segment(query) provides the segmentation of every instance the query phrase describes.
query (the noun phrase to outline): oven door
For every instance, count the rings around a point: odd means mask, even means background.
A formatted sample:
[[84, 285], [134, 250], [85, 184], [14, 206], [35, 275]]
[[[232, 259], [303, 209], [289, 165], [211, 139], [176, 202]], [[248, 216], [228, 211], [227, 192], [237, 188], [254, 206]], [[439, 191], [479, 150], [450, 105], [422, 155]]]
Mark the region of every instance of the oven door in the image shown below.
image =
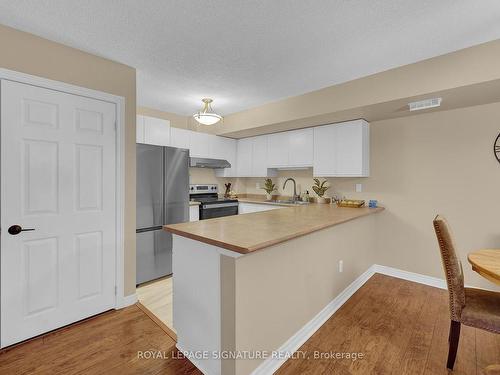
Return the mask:
[[232, 202], [230, 203], [203, 204], [200, 205], [200, 220], [221, 217], [225, 216], [238, 215], [238, 202]]

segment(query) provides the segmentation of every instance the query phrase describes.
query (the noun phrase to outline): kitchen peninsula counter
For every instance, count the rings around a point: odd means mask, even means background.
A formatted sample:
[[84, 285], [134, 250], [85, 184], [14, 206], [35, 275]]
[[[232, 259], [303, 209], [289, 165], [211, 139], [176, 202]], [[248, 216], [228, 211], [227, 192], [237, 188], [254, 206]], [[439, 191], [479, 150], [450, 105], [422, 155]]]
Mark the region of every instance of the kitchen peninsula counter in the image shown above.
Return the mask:
[[[221, 357], [216, 354], [222, 352], [241, 353], [278, 351], [284, 355], [289, 355], [299, 347], [295, 345], [308, 337], [363, 283], [377, 258], [376, 250], [373, 244], [378, 223], [378, 215], [384, 208], [341, 208], [327, 204], [269, 206], [269, 210], [166, 226], [165, 230], [173, 233], [173, 326], [177, 333], [177, 349], [189, 353], [201, 352], [216, 353], [203, 358], [189, 358], [204, 374], [223, 375], [248, 375], [252, 373], [271, 374], [276, 369], [273, 361], [256, 358]], [[262, 209], [263, 202], [257, 198], [240, 198], [242, 204], [258, 204]]]
[[[283, 205], [283, 208], [260, 212], [218, 218], [193, 222], [168, 225], [163, 228], [168, 231], [178, 235], [216, 246], [242, 254], [246, 254], [298, 237], [326, 228], [341, 224], [361, 217], [380, 212], [384, 208], [340, 208], [330, 204], [310, 204], [308, 205]], [[265, 202], [254, 199], [240, 199], [241, 202], [257, 203], [261, 204]]]

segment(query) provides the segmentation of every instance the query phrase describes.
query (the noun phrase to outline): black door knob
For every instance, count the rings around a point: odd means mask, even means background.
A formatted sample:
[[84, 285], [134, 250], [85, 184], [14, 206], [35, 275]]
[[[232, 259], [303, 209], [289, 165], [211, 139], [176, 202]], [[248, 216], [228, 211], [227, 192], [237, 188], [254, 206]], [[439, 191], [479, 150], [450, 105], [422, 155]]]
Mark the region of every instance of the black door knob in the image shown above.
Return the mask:
[[16, 235], [22, 232], [23, 231], [33, 231], [36, 229], [32, 228], [24, 229], [19, 225], [13, 225], [8, 228], [8, 233], [12, 235]]

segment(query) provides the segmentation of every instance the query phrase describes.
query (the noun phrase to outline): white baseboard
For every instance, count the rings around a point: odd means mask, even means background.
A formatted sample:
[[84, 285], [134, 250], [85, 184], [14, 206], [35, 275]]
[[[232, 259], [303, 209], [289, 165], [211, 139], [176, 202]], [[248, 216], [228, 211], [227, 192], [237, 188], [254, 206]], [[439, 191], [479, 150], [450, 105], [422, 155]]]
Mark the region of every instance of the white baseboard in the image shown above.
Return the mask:
[[[280, 355], [273, 356], [268, 358], [259, 365], [250, 375], [269, 375], [273, 373], [286, 362], [286, 358], [298, 350], [328, 319], [362, 286], [376, 273], [382, 274], [406, 280], [439, 288], [446, 289], [446, 280], [433, 277], [402, 270], [396, 268], [375, 264], [371, 266], [348, 286], [312, 319], [284, 343], [281, 347], [276, 350]], [[203, 363], [194, 359], [190, 359], [197, 368], [205, 375], [210, 375], [203, 367]], [[181, 345], [177, 344], [177, 348], [182, 351]], [[135, 295], [126, 297], [135, 297]]]
[[[321, 311], [295, 334], [276, 351], [289, 355], [297, 351], [326, 321], [374, 274], [378, 273], [406, 280], [439, 288], [446, 289], [446, 280], [433, 277], [402, 270], [391, 267], [374, 264], [366, 271], [356, 279]], [[268, 358], [263, 362], [253, 371], [251, 375], [267, 375], [272, 374], [282, 365], [286, 362], [286, 358], [281, 359], [275, 358]], [[286, 357], [284, 355], [279, 357]]]
[[[190, 362], [192, 362], [197, 369], [205, 375], [213, 375], [204, 367], [203, 360], [197, 360], [197, 359], [193, 357], [189, 357], [191, 358], [188, 358]], [[177, 342], [175, 346], [181, 353], [186, 353], [186, 352], [178, 342]]]
[[[295, 334], [280, 347], [277, 351], [284, 354], [276, 357], [285, 357], [285, 354], [290, 355], [298, 350], [324, 323], [374, 274], [373, 265], [370, 268], [357, 278], [336, 297], [321, 311]], [[252, 375], [266, 375], [273, 374], [286, 360], [286, 358], [268, 358], [257, 367], [252, 373]]]
[[372, 273], [378, 273], [414, 282], [442, 289], [447, 289], [446, 280], [438, 278], [420, 274], [382, 265], [374, 264], [371, 268], [374, 272]]
[[117, 296], [115, 309], [119, 309], [124, 308], [131, 305], [135, 304], [138, 300], [137, 296], [135, 293], [127, 296], [117, 297], [119, 296]]

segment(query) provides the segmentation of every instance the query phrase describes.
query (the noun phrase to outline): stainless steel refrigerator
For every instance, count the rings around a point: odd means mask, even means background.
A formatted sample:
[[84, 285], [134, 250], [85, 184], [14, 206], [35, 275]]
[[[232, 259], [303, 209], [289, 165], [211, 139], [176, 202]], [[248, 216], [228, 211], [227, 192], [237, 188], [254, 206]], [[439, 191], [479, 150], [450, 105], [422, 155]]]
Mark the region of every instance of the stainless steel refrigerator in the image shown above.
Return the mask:
[[137, 273], [136, 278], [137, 285], [172, 273], [172, 235], [162, 229], [162, 225], [189, 221], [189, 150], [141, 144], [137, 144], [137, 206], [136, 217], [137, 221], [136, 238]]

